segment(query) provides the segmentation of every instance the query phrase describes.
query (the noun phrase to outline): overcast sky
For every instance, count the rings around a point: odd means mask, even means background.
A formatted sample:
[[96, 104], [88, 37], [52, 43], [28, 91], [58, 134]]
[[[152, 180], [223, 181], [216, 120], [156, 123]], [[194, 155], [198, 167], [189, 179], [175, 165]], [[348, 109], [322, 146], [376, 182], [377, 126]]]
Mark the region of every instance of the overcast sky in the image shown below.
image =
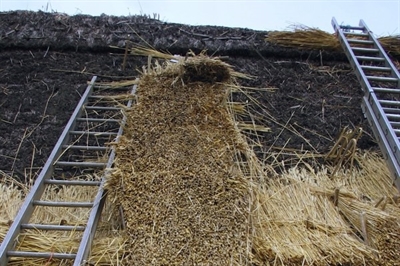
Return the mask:
[[334, 15], [338, 22], [347, 25], [358, 25], [359, 20], [363, 19], [372, 31], [378, 36], [400, 34], [400, 0], [380, 0], [371, 1], [349, 0], [268, 0], [184, 0], [117, 0], [113, 1], [91, 0], [0, 0], [0, 11], [6, 11], [13, 10], [54, 11], [66, 13], [70, 15], [81, 14], [99, 15], [103, 13], [109, 15], [129, 15], [144, 14], [148, 15], [159, 14], [161, 21], [180, 23], [192, 25], [216, 25], [232, 27], [240, 27], [261, 30], [284, 30], [295, 24], [300, 24], [312, 27], [316, 27], [332, 33], [331, 19]]

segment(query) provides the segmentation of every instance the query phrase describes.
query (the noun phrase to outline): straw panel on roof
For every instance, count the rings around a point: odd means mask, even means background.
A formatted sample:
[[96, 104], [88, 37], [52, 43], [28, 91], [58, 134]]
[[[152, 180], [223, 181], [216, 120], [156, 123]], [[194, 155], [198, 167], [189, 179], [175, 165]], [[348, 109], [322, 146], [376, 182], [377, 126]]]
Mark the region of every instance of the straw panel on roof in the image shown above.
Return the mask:
[[115, 170], [107, 185], [114, 201], [122, 206], [125, 219], [127, 236], [125, 265], [216, 265], [247, 264], [249, 250], [248, 243], [248, 206], [242, 178], [234, 164], [236, 151], [241, 149], [242, 140], [226, 108], [227, 88], [223, 83], [230, 83], [230, 68], [220, 61], [201, 56], [190, 58], [177, 64], [170, 64], [165, 68], [154, 69], [141, 77], [137, 92], [137, 104], [126, 113], [127, 121], [124, 133], [116, 148]]

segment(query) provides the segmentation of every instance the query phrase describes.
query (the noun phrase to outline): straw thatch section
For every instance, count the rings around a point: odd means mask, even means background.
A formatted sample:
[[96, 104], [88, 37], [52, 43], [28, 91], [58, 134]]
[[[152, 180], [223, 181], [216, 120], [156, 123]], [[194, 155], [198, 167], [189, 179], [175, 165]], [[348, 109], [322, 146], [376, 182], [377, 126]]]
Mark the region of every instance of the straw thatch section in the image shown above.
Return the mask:
[[[391, 184], [388, 170], [383, 159], [375, 153], [356, 154], [355, 158], [361, 169], [339, 170], [333, 178], [331, 166], [316, 172], [310, 166], [293, 168], [278, 178], [271, 179], [260, 171], [261, 166], [246, 147], [246, 143], [241, 143], [240, 148], [248, 157], [228, 159], [214, 162], [196, 160], [185, 169], [179, 164], [174, 165], [180, 172], [175, 172], [171, 169], [157, 174], [157, 166], [146, 165], [142, 168], [125, 176], [137, 177], [135, 179], [113, 180], [124, 191], [111, 191], [118, 199], [129, 198], [131, 202], [123, 201], [128, 229], [125, 233], [116, 231], [116, 222], [109, 217], [118, 217], [109, 203], [103, 215], [103, 221], [97, 233], [90, 260], [93, 265], [136, 265], [147, 261], [136, 250], [145, 252], [147, 248], [152, 247], [148, 260], [155, 254], [160, 256], [177, 251], [174, 243], [183, 244], [183, 248], [191, 248], [191, 252], [173, 257], [168, 257], [158, 263], [155, 259], [154, 264], [174, 264], [184, 261], [190, 265], [202, 264], [197, 252], [213, 245], [223, 254], [234, 254], [235, 244], [244, 249], [245, 242], [249, 249], [237, 263], [244, 266], [250, 261], [255, 265], [321, 265], [399, 265], [397, 252], [400, 247], [400, 222], [399, 193]], [[63, 252], [77, 250], [79, 233], [27, 232], [20, 237], [20, 250], [27, 250]], [[1, 209], [0, 240], [3, 238], [25, 195], [30, 187], [26, 185], [17, 183], [9, 177], [4, 176], [0, 188]], [[63, 211], [44, 207], [37, 213], [32, 222], [44, 221], [48, 223], [78, 225], [85, 222], [88, 212], [74, 209]], [[45, 198], [52, 200], [90, 200], [95, 192], [87, 188], [81, 189], [62, 188], [45, 192]], [[199, 166], [215, 174], [222, 163], [235, 161], [240, 167], [234, 168], [226, 176], [235, 177], [225, 182], [215, 183], [222, 176], [216, 176], [216, 181], [204, 176], [200, 179], [194, 177], [203, 171]], [[69, 261], [31, 259], [27, 260], [13, 259], [10, 265], [70, 265]], [[234, 242], [226, 236], [228, 228], [237, 230], [247, 228], [248, 232]], [[238, 204], [246, 194], [250, 199], [248, 205]], [[180, 162], [176, 153], [169, 157], [175, 164]], [[229, 216], [222, 225], [217, 223], [224, 214]], [[130, 180], [136, 181], [129, 191], [125, 189]], [[229, 203], [236, 200], [234, 211], [228, 209]], [[125, 146], [120, 146], [120, 152], [132, 142], [125, 138]], [[227, 265], [224, 260], [221, 264], [214, 260], [212, 265]], [[168, 246], [154, 247], [168, 240]], [[200, 147], [193, 146], [192, 151], [201, 151]], [[216, 259], [220, 253], [208, 253]], [[133, 169], [136, 163], [124, 165]], [[199, 261], [188, 261], [196, 255]], [[120, 168], [115, 175], [120, 176], [122, 172]], [[118, 158], [119, 162], [131, 158]], [[173, 140], [170, 147], [177, 147]], [[185, 143], [182, 136], [179, 143]], [[208, 213], [210, 207], [214, 213]], [[245, 175], [249, 180], [242, 180]], [[162, 162], [161, 156], [156, 160]], [[145, 152], [139, 148], [137, 152]], [[152, 169], [150, 173], [144, 169]], [[132, 130], [129, 134], [136, 135]], [[189, 175], [194, 168], [194, 174]]]
[[400, 54], [400, 35], [395, 35], [397, 36], [386, 36], [379, 38], [379, 41], [381, 44], [389, 54], [395, 56], [399, 56]]
[[[239, 125], [233, 117], [247, 112], [245, 106], [227, 101], [227, 87], [236, 88], [229, 84], [233, 71], [225, 64], [217, 60], [201, 56], [181, 59], [178, 63], [144, 69], [137, 95], [137, 105], [127, 112], [128, 119], [124, 135], [117, 146], [116, 170], [108, 183], [113, 203], [123, 208], [127, 226], [124, 265], [159, 264], [259, 265], [396, 265], [400, 233], [398, 193], [391, 183], [391, 179], [384, 161], [374, 153], [352, 153], [352, 159], [359, 168], [345, 171], [335, 165], [326, 167], [317, 172], [307, 163], [299, 163], [307, 168], [295, 167], [278, 177], [270, 166], [261, 164], [239, 131]], [[255, 141], [259, 125], [246, 125], [241, 128], [248, 141]]]
[[304, 168], [293, 168], [284, 174], [278, 179], [269, 180], [267, 184], [257, 186], [253, 192], [252, 214], [253, 228], [255, 235], [253, 242], [255, 258], [260, 265], [325, 265], [347, 264], [352, 265], [399, 265], [397, 252], [400, 247], [400, 210], [398, 202], [399, 192], [392, 186], [387, 168], [384, 161], [374, 153], [366, 153], [362, 155], [357, 154], [356, 158], [362, 165], [360, 170], [346, 171], [340, 170], [334, 178], [328, 173], [333, 170], [328, 167], [316, 172], [308, 166]]
[[[280, 31], [270, 32], [266, 37], [266, 41], [275, 44], [282, 46], [289, 47], [296, 47], [304, 49], [318, 50], [337, 51], [341, 51], [342, 49], [335, 35], [321, 30], [317, 28], [313, 28], [304, 26], [293, 26], [293, 31]], [[379, 41], [387, 53], [393, 56], [400, 56], [400, 36], [394, 36], [386, 36], [378, 38]]]
[[303, 26], [296, 26], [298, 27], [293, 27], [293, 31], [278, 31], [270, 32], [266, 37], [266, 41], [276, 44], [288, 47], [297, 47], [305, 49], [309, 49], [334, 50], [340, 50], [341, 48], [340, 44], [334, 35], [316, 28], [311, 28]]
[[[120, 258], [123, 256], [123, 245], [124, 239], [118, 229], [120, 224], [114, 209], [111, 205], [107, 204], [103, 212], [103, 215], [96, 233], [88, 262], [91, 265], [119, 265]], [[70, 231], [72, 232], [30, 230], [25, 230], [18, 238], [17, 250], [26, 251], [65, 253], [76, 252], [82, 236], [82, 232]], [[0, 242], [3, 240], [26, 195], [30, 189], [30, 185], [16, 182], [15, 180], [1, 172], [0, 175]], [[62, 225], [85, 225], [90, 211], [89, 209], [67, 208], [37, 207], [29, 223], [36, 223]], [[47, 189], [42, 197], [46, 200], [61, 201], [91, 201], [98, 190], [95, 188], [63, 186], [57, 188]], [[72, 265], [70, 260], [31, 258], [11, 258], [8, 265]]]
[[126, 232], [127, 236], [125, 265], [244, 265], [248, 264], [250, 250], [249, 241], [247, 188], [243, 177], [235, 163], [235, 156], [245, 148], [245, 144], [235, 127], [227, 108], [228, 87], [224, 83], [231, 83], [234, 72], [223, 62], [200, 55], [163, 67], [159, 65], [147, 72], [141, 77], [137, 92], [138, 102], [132, 109], [127, 111], [127, 121], [124, 133], [116, 148], [115, 170], [107, 185], [114, 203], [122, 206], [126, 222]]
[[[383, 159], [375, 153], [357, 154], [356, 159], [361, 165], [360, 170], [339, 170], [333, 179], [329, 173], [332, 169], [324, 167], [317, 172], [308, 167], [304, 168], [293, 168], [277, 179], [260, 179], [247, 182], [251, 201], [249, 202], [250, 218], [245, 221], [249, 226], [249, 240], [248, 244], [252, 254], [247, 254], [254, 265], [399, 265], [397, 252], [400, 247], [400, 218], [399, 193], [391, 184], [388, 170]], [[111, 216], [117, 216], [109, 203], [103, 216], [103, 221], [97, 233], [90, 260], [91, 265], [106, 265], [141, 264], [141, 262], [121, 260], [124, 256], [133, 256], [132, 238], [136, 238], [152, 221], [144, 219], [139, 219], [143, 224], [135, 230], [127, 230], [128, 234], [116, 231], [117, 226]], [[51, 249], [55, 252], [74, 250], [77, 244], [77, 233], [68, 234], [51, 232], [31, 232], [21, 235], [20, 249], [32, 248], [38, 252]], [[0, 212], [0, 242], [4, 236], [29, 187], [6, 178], [1, 181], [0, 188], [1, 207]], [[49, 223], [81, 224], [87, 213], [70, 210], [63, 212], [47, 211], [39, 211], [34, 219], [45, 219]], [[30, 260], [13, 259], [10, 265], [71, 265], [68, 261], [28, 259]], [[86, 188], [81, 190], [63, 189], [59, 191], [61, 197], [68, 200], [74, 197], [84, 200], [89, 192]], [[197, 224], [193, 224], [189, 233], [184, 231], [179, 240], [194, 244], [195, 251], [202, 250], [205, 242], [195, 241], [199, 235], [182, 239], [196, 230]], [[182, 206], [170, 201], [169, 188], [164, 188], [162, 201], [161, 196], [148, 199], [148, 204], [154, 203], [156, 199], [160, 200], [159, 205], [169, 203], [169, 209]], [[172, 230], [156, 231], [159, 227], [154, 223], [154, 230], [157, 234], [148, 236], [153, 238], [153, 245], [157, 245], [160, 235], [171, 233]], [[261, 177], [256, 161], [250, 157], [247, 164], [253, 171], [248, 177], [257, 174]], [[135, 201], [130, 206], [137, 206], [134, 222], [147, 209], [139, 209], [141, 201]], [[215, 244], [223, 242], [222, 231], [214, 232]], [[179, 209], [180, 215], [194, 210], [195, 206]], [[154, 210], [160, 211], [160, 206], [147, 214], [147, 219], [154, 219]], [[54, 192], [47, 191], [45, 195], [53, 200], [56, 196]], [[229, 218], [236, 221], [241, 216], [238, 211]], [[218, 250], [223, 253], [227, 246], [220, 245]], [[166, 260], [166, 264], [175, 264], [175, 259]], [[167, 221], [173, 227], [174, 216]], [[139, 241], [134, 248], [144, 248]], [[189, 260], [188, 265], [202, 264]], [[180, 194], [193, 190], [180, 189]], [[162, 251], [170, 252], [167, 246]], [[245, 260], [239, 265], [246, 265]], [[214, 216], [220, 216], [221, 211]]]

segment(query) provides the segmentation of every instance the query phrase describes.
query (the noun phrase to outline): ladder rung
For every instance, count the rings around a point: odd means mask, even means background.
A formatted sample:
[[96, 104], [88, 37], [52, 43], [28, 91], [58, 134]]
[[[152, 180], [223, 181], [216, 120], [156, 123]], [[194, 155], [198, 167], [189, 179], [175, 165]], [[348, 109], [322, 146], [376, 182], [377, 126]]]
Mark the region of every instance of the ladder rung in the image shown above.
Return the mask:
[[384, 62], [385, 60], [385, 59], [381, 57], [377, 57], [361, 56], [355, 56], [358, 60], [367, 61], [375, 61]]
[[86, 135], [103, 136], [113, 136], [119, 134], [115, 132], [103, 132], [81, 131], [69, 131], [70, 134], [77, 135]]
[[120, 111], [121, 109], [122, 108], [114, 107], [98, 106], [85, 106], [85, 109], [88, 110], [95, 110], [112, 111]]
[[356, 26], [347, 26], [341, 25], [340, 27], [341, 29], [356, 30], [365, 30], [365, 29], [364, 27]]
[[7, 256], [12, 257], [27, 257], [42, 258], [46, 258], [65, 259], [75, 259], [76, 255], [76, 254], [63, 253], [39, 252], [18, 251], [8, 251], [7, 254]]
[[354, 47], [350, 48], [354, 51], [365, 52], [379, 52], [379, 50], [374, 48], [370, 48], [356, 47]]
[[389, 120], [390, 121], [394, 121], [392, 120], [399, 121], [400, 121], [400, 114], [386, 114], [386, 115]]
[[80, 226], [62, 225], [42, 224], [21, 224], [21, 229], [28, 229], [43, 230], [66, 231], [83, 231], [85, 230], [85, 226]]
[[370, 40], [366, 40], [354, 39], [348, 39], [346, 40], [350, 43], [365, 44], [373, 44], [374, 42]]
[[107, 97], [110, 97], [108, 96], [94, 95], [88, 96], [89, 99], [103, 99]]
[[390, 72], [391, 70], [391, 68], [387, 67], [370, 66], [362, 65], [361, 65], [361, 68], [364, 70], [370, 70], [377, 71], [386, 72]]
[[370, 36], [366, 33], [362, 33], [348, 32], [342, 32], [346, 35], [350, 35], [355, 36], [366, 37]]
[[395, 131], [398, 130], [400, 133], [400, 129], [398, 129], [396, 129], [400, 127], [400, 122], [390, 122], [391, 126], [393, 127]]
[[85, 208], [89, 208], [93, 207], [93, 203], [91, 202], [59, 202], [45, 201], [35, 200], [34, 202], [33, 200], [33, 205], [38, 206], [58, 207], [66, 207]]
[[396, 136], [400, 135], [400, 129], [393, 129], [396, 135]]
[[373, 91], [375, 92], [390, 93], [400, 93], [400, 89], [390, 88], [386, 88], [372, 87]]
[[379, 102], [381, 105], [392, 106], [400, 106], [400, 102], [399, 101], [383, 100], [379, 100]]
[[55, 164], [55, 165], [60, 166], [65, 166], [88, 167], [98, 167], [96, 168], [106, 167], [107, 165], [107, 163], [93, 162], [73, 162], [61, 161], [57, 161]]
[[397, 82], [398, 80], [397, 78], [389, 77], [372, 76], [366, 76], [367, 79], [373, 81], [391, 82]]
[[76, 150], [86, 150], [101, 151], [105, 151], [109, 149], [108, 147], [100, 146], [89, 146], [71, 145], [63, 145], [64, 150], [65, 149]]
[[390, 114], [400, 114], [400, 108], [392, 108], [384, 107], [382, 108], [385, 113]]
[[[89, 99], [106, 100], [110, 101], [115, 99], [116, 100], [124, 100], [124, 95], [120, 95], [122, 94], [118, 95], [94, 95], [88, 96]], [[128, 97], [131, 95], [129, 94], [124, 94]]]
[[130, 91], [131, 89], [131, 87], [115, 87], [111, 89], [109, 87], [95, 84], [93, 88], [95, 89], [93, 90], [100, 91], [106, 91], [104, 90], [110, 91], [114, 91], [112, 92], [119, 91]]
[[108, 119], [92, 118], [77, 118], [76, 121], [81, 122], [94, 122], [103, 123], [101, 122], [106, 123], [118, 123], [122, 120], [116, 119]]
[[78, 180], [63, 180], [49, 179], [44, 180], [45, 184], [54, 185], [62, 185], [81, 186], [100, 186], [102, 182], [98, 181], [94, 181]]

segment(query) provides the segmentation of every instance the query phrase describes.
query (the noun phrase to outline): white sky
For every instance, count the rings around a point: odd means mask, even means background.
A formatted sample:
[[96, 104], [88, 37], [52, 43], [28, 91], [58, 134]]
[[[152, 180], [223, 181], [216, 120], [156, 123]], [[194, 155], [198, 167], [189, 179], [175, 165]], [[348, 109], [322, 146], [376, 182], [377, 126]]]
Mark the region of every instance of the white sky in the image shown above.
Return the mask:
[[144, 14], [148, 15], [159, 14], [162, 21], [174, 23], [180, 23], [192, 25], [213, 25], [248, 28], [260, 30], [284, 30], [294, 24], [300, 24], [312, 27], [316, 27], [332, 33], [331, 19], [334, 15], [338, 22], [347, 25], [357, 26], [360, 19], [364, 20], [371, 30], [378, 36], [400, 34], [400, 0], [380, 0], [371, 1], [349, 0], [281, 0], [199, 0], [100, 0], [0, 0], [0, 11], [7, 11], [12, 10], [55, 11], [65, 13], [70, 15], [81, 14], [99, 15], [103, 13], [109, 15], [129, 15]]

